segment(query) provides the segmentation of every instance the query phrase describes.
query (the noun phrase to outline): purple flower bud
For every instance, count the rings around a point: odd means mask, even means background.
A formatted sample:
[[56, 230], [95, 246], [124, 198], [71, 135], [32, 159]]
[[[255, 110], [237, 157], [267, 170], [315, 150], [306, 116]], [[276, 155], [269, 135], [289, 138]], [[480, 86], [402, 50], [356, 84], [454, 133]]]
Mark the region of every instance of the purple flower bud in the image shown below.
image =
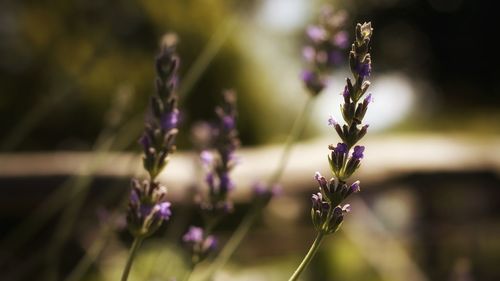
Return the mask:
[[310, 63], [314, 62], [315, 56], [316, 56], [314, 48], [310, 46], [305, 46], [302, 51], [302, 55], [306, 61], [306, 62]]
[[347, 153], [348, 149], [347, 145], [344, 143], [338, 143], [336, 147], [335, 148], [335, 152], [339, 154], [343, 154]]
[[328, 120], [328, 124], [329, 126], [333, 126], [333, 127], [337, 125], [338, 123], [336, 119], [331, 115], [330, 115]]
[[368, 104], [372, 102], [373, 102], [372, 94], [371, 93], [367, 95], [364, 100], [364, 103]]
[[134, 189], [132, 189], [130, 194], [130, 198], [129, 199], [131, 204], [134, 205], [138, 205], [140, 202], [139, 195], [138, 195], [136, 190]]
[[179, 111], [176, 109], [173, 110], [173, 111], [166, 114], [161, 117], [161, 126], [163, 130], [167, 131], [176, 127], [178, 123]]
[[318, 172], [315, 173], [315, 178], [320, 186], [324, 188], [326, 188], [327, 184], [327, 180]]
[[234, 184], [228, 174], [229, 173], [223, 173], [220, 178], [220, 183], [221, 189], [229, 191], [234, 189]]
[[225, 129], [229, 131], [230, 130], [234, 129], [235, 125], [235, 121], [233, 117], [227, 115], [223, 117], [223, 124]]
[[206, 150], [205, 150], [200, 153], [200, 158], [203, 164], [206, 168], [209, 168], [212, 164], [214, 160], [213, 154], [210, 152]]
[[358, 180], [351, 184], [349, 189], [351, 193], [359, 192], [360, 190], [360, 181]]
[[348, 47], [349, 43], [348, 39], [348, 35], [346, 31], [340, 31], [335, 35], [333, 39], [333, 43], [338, 47], [344, 49]]
[[363, 78], [369, 77], [371, 73], [371, 64], [368, 60], [368, 62], [362, 63], [358, 65], [357, 70], [358, 75], [362, 77]]
[[158, 205], [157, 205], [159, 209], [159, 214], [160, 218], [165, 219], [163, 220], [168, 220], [172, 214], [170, 209], [171, 203], [169, 202], [163, 202]]
[[319, 26], [312, 25], [307, 28], [306, 33], [310, 40], [316, 43], [317, 43], [326, 39], [326, 30], [323, 28]]
[[342, 94], [344, 98], [349, 98], [350, 96], [350, 94], [348, 86], [346, 85]]
[[364, 157], [363, 153], [365, 149], [365, 147], [363, 146], [356, 146], [355, 145], [354, 150], [352, 154], [352, 157], [356, 159], [362, 159]]
[[324, 79], [320, 77], [318, 73], [308, 70], [304, 70], [301, 75], [301, 79], [302, 79], [307, 88], [315, 94], [317, 94], [323, 90], [326, 86], [326, 82]]
[[190, 227], [187, 233], [185, 234], [184, 235], [182, 239], [185, 242], [191, 242], [198, 243], [202, 241], [203, 239], [203, 230], [201, 227], [191, 226]]
[[319, 191], [318, 193], [312, 194], [312, 198], [311, 198], [313, 205], [314, 208], [318, 210], [321, 205], [323, 200], [322, 199], [322, 195]]
[[210, 251], [215, 250], [215, 249], [217, 246], [217, 240], [213, 235], [209, 235], [203, 242], [202, 249], [203, 247], [203, 251]]

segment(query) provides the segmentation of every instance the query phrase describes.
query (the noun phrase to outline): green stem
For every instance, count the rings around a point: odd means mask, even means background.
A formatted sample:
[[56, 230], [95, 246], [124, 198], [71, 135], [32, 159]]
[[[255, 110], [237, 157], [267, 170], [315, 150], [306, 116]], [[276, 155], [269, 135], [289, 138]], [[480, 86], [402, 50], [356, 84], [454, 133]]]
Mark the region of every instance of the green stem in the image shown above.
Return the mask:
[[143, 238], [136, 237], [133, 242], [131, 248], [129, 252], [129, 254], [123, 273], [121, 279], [121, 281], [127, 281], [130, 270], [134, 259], [138, 249], [139, 249], [141, 244], [142, 244]]
[[324, 234], [320, 232], [319, 231], [316, 237], [308, 252], [289, 280], [289, 281], [293, 281], [298, 280], [298, 279], [300, 275], [309, 264], [312, 259], [318, 250], [322, 241], [324, 237]]
[[286, 140], [283, 151], [280, 158], [277, 168], [269, 179], [268, 184], [271, 185], [279, 181], [286, 167], [290, 154], [292, 148], [294, 144], [301, 134], [309, 118], [311, 110], [310, 109], [313, 103], [314, 99], [312, 95], [309, 95], [304, 106], [299, 114], [295, 120], [289, 135]]

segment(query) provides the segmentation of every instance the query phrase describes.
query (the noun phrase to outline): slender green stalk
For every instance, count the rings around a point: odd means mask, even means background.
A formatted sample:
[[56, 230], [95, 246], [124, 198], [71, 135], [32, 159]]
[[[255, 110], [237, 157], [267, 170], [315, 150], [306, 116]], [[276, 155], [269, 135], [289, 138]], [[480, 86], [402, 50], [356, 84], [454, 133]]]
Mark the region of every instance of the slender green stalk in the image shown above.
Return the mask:
[[308, 95], [307, 99], [301, 111], [295, 120], [291, 130], [286, 140], [284, 148], [281, 155], [279, 163], [276, 170], [269, 179], [268, 184], [271, 185], [275, 183], [279, 182], [288, 162], [290, 155], [291, 150], [296, 141], [302, 133], [306, 124], [309, 119], [311, 111], [310, 109], [313, 104], [314, 98], [312, 95]]
[[133, 242], [130, 249], [128, 258], [122, 275], [121, 280], [122, 281], [127, 281], [132, 264], [138, 249], [139, 249], [141, 244], [142, 244], [143, 238], [137, 237], [136, 237]]
[[300, 275], [309, 264], [312, 259], [318, 250], [322, 241], [324, 237], [324, 235], [322, 232], [318, 232], [318, 233], [315, 239], [308, 252], [289, 280], [289, 281], [293, 281], [298, 280], [298, 279]]
[[[209, 267], [206, 273], [201, 280], [207, 280], [216, 272], [225, 265], [241, 243], [255, 221], [259, 216], [262, 209], [265, 205], [258, 201], [253, 204], [235, 231], [214, 261]], [[280, 181], [289, 159], [290, 153], [296, 141], [300, 136], [310, 116], [314, 98], [313, 96], [308, 96], [303, 108], [295, 120], [289, 135], [286, 140], [277, 168], [271, 176], [268, 181], [269, 186]]]

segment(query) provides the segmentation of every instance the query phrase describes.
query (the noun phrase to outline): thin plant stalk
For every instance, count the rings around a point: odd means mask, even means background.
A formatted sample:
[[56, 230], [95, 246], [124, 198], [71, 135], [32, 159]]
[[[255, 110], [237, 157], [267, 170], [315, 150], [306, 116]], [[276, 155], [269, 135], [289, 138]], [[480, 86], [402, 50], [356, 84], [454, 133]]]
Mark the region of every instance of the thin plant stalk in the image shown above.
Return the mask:
[[324, 237], [323, 233], [319, 232], [316, 237], [308, 252], [289, 280], [289, 281], [293, 281], [298, 280], [299, 277], [304, 270], [309, 264], [312, 259], [313, 258], [320, 247], [322, 241]]
[[[224, 266], [237, 249], [252, 226], [260, 215], [262, 208], [266, 206], [258, 199], [251, 207], [237, 228], [214, 261], [209, 267], [202, 280], [207, 280], [217, 271]], [[295, 143], [302, 133], [306, 124], [311, 114], [311, 109], [313, 104], [314, 98], [313, 96], [308, 96], [301, 111], [295, 120], [291, 130], [286, 140], [277, 168], [268, 180], [268, 186], [269, 186], [280, 181], [289, 159], [290, 154]]]
[[137, 251], [142, 243], [143, 239], [142, 237], [136, 237], [134, 240], [130, 249], [126, 264], [124, 268], [123, 273], [121, 279], [121, 281], [127, 281], [132, 264], [136, 255]]

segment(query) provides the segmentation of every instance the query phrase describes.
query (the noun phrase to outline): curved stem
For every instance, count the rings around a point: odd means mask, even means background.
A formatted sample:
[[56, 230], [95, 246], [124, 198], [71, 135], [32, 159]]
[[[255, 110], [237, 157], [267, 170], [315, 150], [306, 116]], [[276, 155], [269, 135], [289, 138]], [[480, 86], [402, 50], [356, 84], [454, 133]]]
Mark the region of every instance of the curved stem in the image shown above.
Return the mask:
[[320, 232], [319, 231], [316, 237], [308, 252], [289, 280], [289, 281], [293, 281], [298, 280], [298, 279], [300, 275], [309, 264], [312, 259], [318, 250], [321, 243], [324, 237], [324, 234]]
[[313, 103], [314, 99], [312, 95], [309, 95], [304, 106], [299, 114], [296, 118], [293, 125], [291, 130], [286, 140], [283, 151], [281, 155], [280, 160], [277, 167], [275, 171], [269, 179], [268, 184], [271, 185], [279, 181], [286, 167], [290, 154], [292, 148], [294, 144], [301, 134], [309, 118], [311, 110], [310, 109]]
[[[209, 267], [206, 274], [200, 280], [207, 280], [216, 272], [225, 265], [241, 243], [259, 215], [261, 210], [265, 205], [261, 201], [257, 200], [250, 208], [235, 231], [231, 236], [228, 241], [222, 249], [220, 253]], [[295, 120], [289, 135], [286, 140], [277, 168], [268, 180], [268, 186], [280, 181], [284, 171], [294, 144], [301, 134], [309, 118], [314, 99], [312, 96], [308, 96], [303, 108]]]
[[141, 244], [142, 244], [143, 238], [136, 237], [133, 242], [131, 247], [127, 261], [121, 278], [121, 281], [127, 281], [130, 270], [134, 259], [138, 249], [139, 249]]

